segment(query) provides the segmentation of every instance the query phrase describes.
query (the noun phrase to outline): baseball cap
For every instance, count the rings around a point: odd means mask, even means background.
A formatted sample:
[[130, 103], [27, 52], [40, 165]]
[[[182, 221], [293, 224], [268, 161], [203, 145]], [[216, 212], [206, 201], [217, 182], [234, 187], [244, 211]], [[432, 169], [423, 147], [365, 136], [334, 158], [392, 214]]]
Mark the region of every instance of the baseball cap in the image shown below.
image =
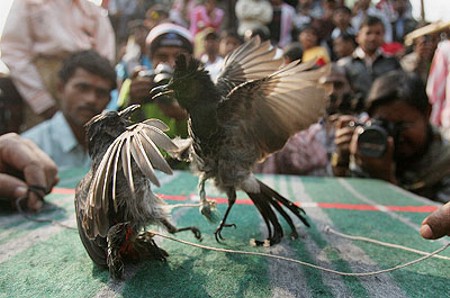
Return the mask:
[[154, 27], [149, 33], [146, 38], [146, 44], [150, 49], [151, 52], [160, 47], [180, 47], [184, 48], [190, 52], [188, 53], [193, 53], [193, 37], [189, 30], [185, 28], [175, 24], [171, 23], [164, 23]]

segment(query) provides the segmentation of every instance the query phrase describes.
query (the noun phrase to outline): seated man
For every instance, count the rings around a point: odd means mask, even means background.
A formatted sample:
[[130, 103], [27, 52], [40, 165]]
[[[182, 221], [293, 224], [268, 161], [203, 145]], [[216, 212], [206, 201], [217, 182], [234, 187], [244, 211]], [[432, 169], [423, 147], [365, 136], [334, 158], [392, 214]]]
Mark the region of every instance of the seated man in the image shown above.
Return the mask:
[[22, 136], [33, 141], [46, 153], [53, 159], [59, 168], [90, 166], [90, 158], [87, 151], [87, 143], [84, 125], [94, 116], [102, 112], [110, 101], [110, 93], [116, 86], [116, 76], [115, 71], [109, 61], [93, 50], [88, 50], [75, 53], [65, 60], [59, 74], [58, 90], [61, 100], [61, 111], [56, 113], [52, 118], [24, 132]]
[[382, 76], [375, 81], [369, 93], [367, 104], [367, 112], [370, 118], [368, 122], [360, 124], [355, 119], [350, 117], [342, 118], [336, 132], [335, 141], [337, 148], [333, 158], [334, 173], [340, 175], [347, 175], [376, 178], [390, 182], [419, 195], [441, 202], [450, 202], [450, 146], [441, 136], [438, 130], [430, 124], [429, 119], [431, 110], [422, 80], [416, 75], [406, 73], [402, 71], [393, 71]]

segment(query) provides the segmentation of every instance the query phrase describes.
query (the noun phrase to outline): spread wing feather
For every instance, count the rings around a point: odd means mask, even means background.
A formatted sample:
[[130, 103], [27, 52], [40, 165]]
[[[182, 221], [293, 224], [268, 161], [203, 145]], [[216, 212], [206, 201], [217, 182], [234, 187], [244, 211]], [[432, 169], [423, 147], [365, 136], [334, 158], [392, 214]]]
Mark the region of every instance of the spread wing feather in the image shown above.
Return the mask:
[[246, 140], [255, 143], [259, 149], [261, 158], [282, 148], [289, 137], [298, 131], [306, 128], [311, 124], [317, 121], [323, 114], [326, 103], [325, 92], [317, 80], [328, 71], [328, 66], [317, 69], [311, 69], [314, 63], [300, 64], [293, 62], [263, 79], [250, 81], [239, 85], [230, 92], [219, 108], [219, 118], [222, 125], [237, 125], [239, 130], [243, 132], [240, 136]]
[[276, 50], [268, 41], [261, 43], [260, 38], [258, 37], [252, 39], [240, 47], [225, 58], [224, 65], [221, 72], [218, 77], [217, 86], [219, 90], [226, 90], [225, 95], [235, 86], [244, 82], [263, 78], [273, 73], [279, 69], [283, 61], [280, 57], [279, 59], [274, 59]]
[[116, 196], [117, 186], [116, 184], [118, 172], [122, 171], [128, 183], [131, 193], [130, 200], [134, 199], [135, 191], [132, 162], [136, 163], [141, 173], [150, 179], [151, 182], [158, 186], [160, 184], [155, 173], [155, 169], [160, 170], [168, 174], [173, 172], [158, 148], [161, 148], [167, 151], [176, 151], [178, 148], [163, 131], [167, 130], [167, 126], [159, 120], [151, 119], [143, 123], [139, 123], [128, 127], [126, 131], [116, 138], [113, 143], [109, 146], [93, 176], [88, 193], [87, 204], [87, 217], [83, 224], [88, 236], [92, 239], [99, 235], [105, 238], [110, 225], [109, 218], [110, 199], [114, 207], [114, 211], [118, 210]]

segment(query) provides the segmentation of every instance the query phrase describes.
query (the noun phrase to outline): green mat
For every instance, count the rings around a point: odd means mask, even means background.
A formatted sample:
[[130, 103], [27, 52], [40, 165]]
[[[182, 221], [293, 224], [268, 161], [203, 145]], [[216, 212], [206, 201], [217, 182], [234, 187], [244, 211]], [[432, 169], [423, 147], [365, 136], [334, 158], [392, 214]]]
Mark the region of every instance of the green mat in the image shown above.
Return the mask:
[[[127, 266], [124, 281], [109, 280], [108, 272], [95, 267], [84, 250], [77, 232], [54, 224], [32, 222], [17, 214], [2, 212], [0, 216], [0, 297], [450, 297], [450, 260], [433, 258], [393, 272], [367, 277], [347, 277], [284, 261], [255, 256], [209, 251], [160, 238], [156, 241], [170, 254], [167, 262], [152, 261]], [[238, 202], [232, 210], [228, 221], [237, 225], [237, 229], [229, 228], [224, 230], [225, 243], [220, 244], [215, 241], [213, 233], [216, 226], [208, 223], [199, 213], [197, 208], [174, 210], [172, 220], [178, 226], [197, 225], [204, 235], [201, 244], [225, 249], [281, 255], [339, 271], [352, 272], [376, 271], [396, 266], [421, 257], [417, 254], [361, 241], [346, 239], [324, 231], [327, 226], [342, 233], [366, 237], [430, 252], [442, 247], [448, 240], [426, 241], [419, 236], [418, 229], [423, 218], [437, 205], [381, 181], [365, 179], [340, 179], [266, 175], [259, 178], [305, 208], [311, 224], [309, 230], [296, 220], [301, 237], [296, 240], [286, 238], [279, 244], [269, 248], [253, 247], [249, 245], [249, 238], [263, 239], [266, 232], [264, 224], [244, 193], [238, 193]], [[61, 173], [61, 184], [45, 199], [54, 206], [38, 216], [49, 217], [74, 227], [73, 189], [84, 173], [82, 168]], [[159, 175], [163, 187], [153, 189], [171, 204], [196, 201], [197, 178], [186, 172], [177, 172], [172, 176]], [[219, 211], [223, 214], [226, 207], [224, 196], [209, 183], [206, 189], [208, 196], [217, 199]], [[198, 243], [191, 233], [179, 233], [176, 238]], [[450, 249], [439, 255], [450, 257]], [[284, 222], [285, 231], [289, 231], [288, 225]]]

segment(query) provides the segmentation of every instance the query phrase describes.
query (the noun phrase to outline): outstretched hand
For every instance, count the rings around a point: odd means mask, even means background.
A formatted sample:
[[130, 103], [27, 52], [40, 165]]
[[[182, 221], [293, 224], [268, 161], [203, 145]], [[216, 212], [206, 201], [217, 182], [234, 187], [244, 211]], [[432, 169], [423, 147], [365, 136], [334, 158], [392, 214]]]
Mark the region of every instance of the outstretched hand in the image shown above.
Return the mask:
[[[22, 138], [18, 135], [14, 133], [11, 133], [0, 136], [0, 197], [8, 198], [12, 200], [16, 200], [22, 197], [27, 197], [26, 205], [29, 210], [34, 211], [38, 211], [43, 205], [42, 197], [46, 194], [50, 192], [53, 187], [59, 180], [57, 173], [57, 166], [50, 158], [31, 141]], [[30, 187], [39, 190], [35, 192], [29, 192]]]
[[420, 229], [420, 233], [423, 238], [428, 239], [437, 239], [447, 235], [450, 236], [450, 201], [425, 218]]

